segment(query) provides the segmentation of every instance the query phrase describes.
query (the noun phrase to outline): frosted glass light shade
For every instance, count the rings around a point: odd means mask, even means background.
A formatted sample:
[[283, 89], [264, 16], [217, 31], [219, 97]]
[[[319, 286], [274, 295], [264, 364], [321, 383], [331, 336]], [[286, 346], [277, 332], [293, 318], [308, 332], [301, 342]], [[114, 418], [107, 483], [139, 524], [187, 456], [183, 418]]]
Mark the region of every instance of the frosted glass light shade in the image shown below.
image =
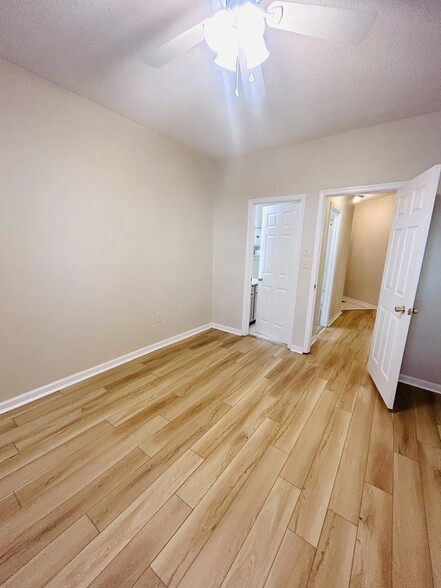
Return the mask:
[[244, 50], [245, 52], [247, 69], [253, 69], [261, 65], [270, 55], [265, 43], [264, 38], [260, 37], [252, 40], [246, 45]]
[[224, 9], [218, 11], [211, 17], [206, 20], [204, 24], [204, 34], [207, 44], [212, 51], [218, 54], [228, 51], [232, 51], [236, 46], [238, 50], [239, 41], [237, 31], [235, 25], [233, 13], [229, 9]]
[[237, 71], [238, 51], [228, 51], [226, 50], [219, 53], [218, 54], [215, 60], [215, 62], [218, 66], [233, 72]]
[[266, 24], [264, 14], [255, 4], [248, 3], [238, 7], [233, 13], [235, 18], [237, 28], [239, 33], [240, 43], [246, 43], [250, 38], [263, 37]]

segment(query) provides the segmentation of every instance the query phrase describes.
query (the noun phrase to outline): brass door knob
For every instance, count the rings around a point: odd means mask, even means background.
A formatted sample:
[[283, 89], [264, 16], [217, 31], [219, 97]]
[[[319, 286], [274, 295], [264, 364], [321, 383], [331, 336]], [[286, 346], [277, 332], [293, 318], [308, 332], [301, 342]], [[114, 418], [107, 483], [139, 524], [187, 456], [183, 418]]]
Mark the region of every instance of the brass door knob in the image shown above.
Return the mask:
[[407, 314], [409, 315], [418, 314], [419, 312], [419, 310], [415, 308], [409, 308]]
[[403, 314], [406, 312], [406, 307], [404, 306], [396, 306], [395, 308], [395, 312]]

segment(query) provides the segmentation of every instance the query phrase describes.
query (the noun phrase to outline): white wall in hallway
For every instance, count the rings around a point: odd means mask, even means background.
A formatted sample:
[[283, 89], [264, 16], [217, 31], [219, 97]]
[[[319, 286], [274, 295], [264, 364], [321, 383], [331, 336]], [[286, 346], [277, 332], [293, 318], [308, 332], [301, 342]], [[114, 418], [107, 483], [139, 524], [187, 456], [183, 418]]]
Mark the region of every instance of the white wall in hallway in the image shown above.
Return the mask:
[[390, 195], [374, 198], [359, 202], [355, 205], [348, 263], [345, 283], [344, 294], [354, 299], [377, 306], [389, 239], [392, 220], [396, 202], [396, 194]]

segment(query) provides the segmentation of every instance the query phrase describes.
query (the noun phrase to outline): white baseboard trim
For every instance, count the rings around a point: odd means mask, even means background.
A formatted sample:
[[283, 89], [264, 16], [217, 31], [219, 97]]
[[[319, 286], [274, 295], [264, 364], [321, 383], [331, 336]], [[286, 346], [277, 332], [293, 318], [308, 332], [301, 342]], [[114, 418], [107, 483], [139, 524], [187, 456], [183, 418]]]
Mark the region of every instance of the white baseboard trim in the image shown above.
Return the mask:
[[328, 327], [329, 327], [342, 315], [342, 311], [341, 310], [335, 314], [334, 317], [332, 317], [327, 326]]
[[0, 404], [0, 414], [4, 413], [61, 390], [94, 376], [165, 347], [193, 336], [206, 331], [212, 328], [221, 328], [210, 323], [177, 335], [163, 340], [122, 356], [56, 381], [2, 402]]
[[378, 307], [369, 303], [358, 300], [347, 296], [343, 296], [343, 299], [348, 302], [355, 305], [359, 306], [360, 309], [372, 310], [376, 310], [377, 308]]
[[402, 374], [400, 373], [399, 382], [429, 391], [441, 394], [441, 384], [430, 382], [422, 379], [416, 378]]
[[234, 328], [219, 324], [215, 323], [212, 323], [210, 327], [214, 329], [215, 329], [239, 336], [242, 336], [242, 331], [239, 329]]
[[288, 346], [288, 348], [289, 350], [298, 354], [302, 354], [304, 353], [303, 348], [298, 346], [292, 345], [290, 346]]

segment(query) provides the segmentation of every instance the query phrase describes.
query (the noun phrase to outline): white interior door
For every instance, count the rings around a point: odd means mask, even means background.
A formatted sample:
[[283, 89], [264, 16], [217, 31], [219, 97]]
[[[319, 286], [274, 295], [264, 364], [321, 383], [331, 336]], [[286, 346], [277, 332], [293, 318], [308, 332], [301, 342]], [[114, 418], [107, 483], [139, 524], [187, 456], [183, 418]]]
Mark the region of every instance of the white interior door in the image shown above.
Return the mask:
[[279, 342], [290, 344], [292, 335], [295, 299], [300, 253], [301, 228], [300, 224], [301, 202], [290, 202], [269, 206], [264, 206], [263, 210], [258, 294], [257, 301], [256, 332]]
[[417, 288], [428, 235], [441, 168], [437, 165], [406, 184], [398, 191], [396, 207], [393, 220], [383, 276], [373, 337], [373, 341], [368, 362], [368, 369], [388, 408], [393, 408], [397, 386]]

